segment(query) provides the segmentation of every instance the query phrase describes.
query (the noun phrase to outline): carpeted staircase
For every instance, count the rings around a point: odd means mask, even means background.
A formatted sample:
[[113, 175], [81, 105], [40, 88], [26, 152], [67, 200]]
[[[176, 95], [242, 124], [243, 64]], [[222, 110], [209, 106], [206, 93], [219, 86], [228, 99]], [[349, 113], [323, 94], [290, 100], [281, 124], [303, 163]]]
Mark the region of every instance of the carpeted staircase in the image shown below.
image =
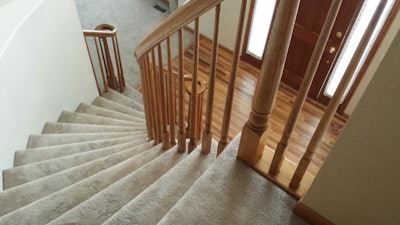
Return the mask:
[[302, 220], [291, 212], [295, 203], [294, 199], [236, 159], [236, 151], [239, 138], [235, 139], [221, 156], [216, 159], [216, 145], [214, 141], [211, 153], [207, 155], [201, 154], [199, 146], [192, 154], [179, 153], [175, 147], [167, 151], [147, 139], [145, 120], [141, 94], [129, 86], [123, 94], [111, 90], [102, 97], [97, 97], [91, 105], [82, 102], [74, 112], [62, 112], [57, 122], [45, 122], [42, 134], [30, 136], [25, 150], [16, 150], [14, 167], [3, 171], [4, 191], [0, 193], [0, 224], [133, 224], [305, 224]]

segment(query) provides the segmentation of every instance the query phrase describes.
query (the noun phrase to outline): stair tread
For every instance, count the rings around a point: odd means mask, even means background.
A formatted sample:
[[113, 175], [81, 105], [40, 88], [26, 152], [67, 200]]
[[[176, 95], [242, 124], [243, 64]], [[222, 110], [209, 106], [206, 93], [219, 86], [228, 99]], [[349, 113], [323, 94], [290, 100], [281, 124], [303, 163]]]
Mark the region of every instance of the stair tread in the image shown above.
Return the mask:
[[296, 203], [296, 200], [272, 183], [257, 173], [250, 167], [241, 161], [236, 157], [240, 139], [240, 134], [228, 145], [224, 151], [198, 180], [194, 184], [168, 213], [163, 218], [158, 224], [172, 224], [176, 225], [185, 224], [266, 224], [266, 220], [270, 224], [307, 224], [301, 218], [291, 213]]
[[143, 127], [137, 127], [121, 126], [109, 125], [87, 124], [72, 123], [54, 122], [46, 122], [43, 128], [42, 133], [42, 134], [46, 134], [69, 133], [95, 133], [118, 132], [131, 132], [135, 131], [142, 130], [145, 128]]
[[55, 219], [74, 207], [115, 182], [147, 164], [150, 162], [154, 161], [154, 157], [158, 157], [156, 159], [165, 154], [165, 151], [161, 149], [161, 144], [153, 148], [153, 151], [145, 151], [150, 153], [142, 157], [135, 157], [125, 161], [115, 166], [99, 172], [92, 176], [52, 194], [38, 200], [30, 204], [9, 213], [0, 218], [0, 224], [17, 224], [21, 225], [26, 224], [46, 224]]
[[125, 114], [120, 112], [113, 111], [108, 109], [93, 105], [90, 105], [85, 103], [81, 103], [74, 112], [83, 113], [104, 117], [111, 118], [129, 121], [134, 122], [145, 122], [143, 118]]
[[125, 224], [129, 225], [138, 224], [155, 224], [161, 220], [162, 218], [169, 210], [174, 205], [203, 173], [215, 160], [216, 156], [217, 142], [213, 140], [211, 153], [206, 155], [200, 152], [200, 146], [187, 157], [150, 186], [105, 222], [104, 224]]
[[92, 124], [105, 125], [128, 126], [133, 126], [131, 127], [139, 126], [141, 127], [146, 126], [145, 125], [143, 121], [137, 122], [132, 122], [124, 120], [117, 119], [99, 116], [84, 113], [80, 113], [65, 111], [63, 111], [60, 116], [58, 120], [58, 122], [71, 123]]
[[109, 155], [128, 149], [133, 148], [140, 148], [147, 147], [147, 143], [140, 141], [133, 141], [116, 145], [80, 153], [47, 160], [39, 162], [4, 170], [3, 171], [3, 183], [4, 189], [7, 189], [50, 175], [69, 168]]
[[[0, 202], [8, 202], [13, 204], [0, 204], [0, 216], [4, 215], [53, 193], [98, 173], [101, 171], [112, 167], [117, 168], [138, 159], [145, 164], [146, 159], [150, 160], [154, 157], [156, 157], [159, 152], [160, 146], [156, 146], [148, 149], [134, 148], [129, 149], [85, 163], [51, 175], [23, 184], [0, 193]], [[149, 146], [153, 146], [154, 142], [149, 142]]]
[[121, 179], [74, 208], [65, 213], [50, 224], [67, 224], [79, 222], [79, 223], [88, 225], [91, 224], [101, 224], [132, 199], [139, 194], [170, 169], [176, 164], [188, 156], [178, 152], [176, 147], [173, 147], [165, 153], [127, 176]]
[[130, 86], [127, 84], [126, 84], [124, 92], [122, 92], [122, 94], [134, 100], [135, 101], [140, 103], [143, 104], [143, 97], [141, 93], [134, 88]]
[[67, 134], [46, 134], [30, 135], [28, 141], [27, 145], [27, 149], [32, 148], [61, 145], [73, 143], [85, 142], [89, 141], [100, 140], [115, 138], [122, 137], [133, 136], [137, 134], [145, 134], [146, 132], [144, 129], [143, 131], [127, 132], [120, 132], [98, 133], [77, 133]]
[[[83, 152], [101, 148], [115, 145], [132, 141], [134, 139], [131, 137], [122, 137], [120, 138], [115, 138], [102, 140], [98, 140], [85, 142], [76, 143], [61, 145], [44, 147], [40, 148], [35, 148], [23, 150], [16, 150], [14, 158], [14, 167], [20, 166], [32, 163], [69, 155]], [[142, 137], [143, 141], [148, 138]], [[137, 139], [140, 140], [140, 138]]]
[[118, 112], [133, 116], [141, 118], [145, 118], [144, 112], [136, 110], [118, 103], [102, 97], [96, 97], [92, 104], [93, 105], [107, 109]]
[[144, 109], [143, 104], [139, 103], [132, 99], [111, 89], [110, 88], [109, 92], [104, 93], [103, 97], [113, 101], [119, 103], [128, 107], [139, 111], [144, 112]]

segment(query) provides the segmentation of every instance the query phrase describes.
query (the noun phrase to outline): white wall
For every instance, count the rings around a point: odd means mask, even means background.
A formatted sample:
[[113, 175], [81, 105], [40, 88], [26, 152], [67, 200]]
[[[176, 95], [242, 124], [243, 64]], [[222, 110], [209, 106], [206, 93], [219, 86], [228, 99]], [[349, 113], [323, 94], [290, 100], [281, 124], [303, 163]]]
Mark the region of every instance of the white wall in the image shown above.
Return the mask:
[[[12, 167], [14, 150], [25, 148], [29, 134], [39, 134], [45, 121], [56, 121], [62, 110], [74, 110], [80, 101], [91, 102], [97, 94], [96, 88], [77, 13], [74, 0], [13, 0], [0, 5], [0, 74], [1, 78], [0, 99], [1, 110], [0, 115], [0, 170]], [[0, 179], [0, 186], [2, 187], [2, 179]]]
[[[221, 4], [220, 26], [219, 43], [223, 46], [233, 51], [235, 46], [236, 36], [241, 5], [242, 0], [226, 0]], [[215, 10], [211, 10], [200, 17], [200, 32], [204, 35], [211, 39], [213, 38], [214, 24], [215, 14]], [[247, 14], [250, 6], [250, 0], [247, 3]], [[247, 18], [246, 16], [245, 27], [247, 23]], [[190, 27], [193, 28], [193, 24], [191, 24]], [[245, 31], [243, 31], [244, 36]]]
[[396, 225], [400, 223], [400, 196], [399, 192], [400, 186], [400, 137], [399, 133], [400, 127], [400, 81], [399, 77], [400, 65], [400, 33], [397, 33], [393, 42], [371, 81], [350, 119], [312, 185], [302, 202], [309, 207], [324, 216], [335, 224], [354, 224], [373, 225], [377, 224]]

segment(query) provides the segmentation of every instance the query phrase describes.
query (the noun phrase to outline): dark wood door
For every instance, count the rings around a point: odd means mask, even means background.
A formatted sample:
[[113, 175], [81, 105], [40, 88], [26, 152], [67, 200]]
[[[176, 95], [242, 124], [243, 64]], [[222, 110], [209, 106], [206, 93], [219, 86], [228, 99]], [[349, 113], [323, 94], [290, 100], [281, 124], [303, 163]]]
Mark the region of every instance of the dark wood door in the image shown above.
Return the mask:
[[[283, 74], [282, 81], [297, 90], [299, 89], [305, 72], [328, 13], [332, 0], [301, 0], [293, 34]], [[329, 98], [323, 95], [323, 91], [330, 74], [331, 69], [333, 69], [336, 60], [343, 46], [361, 7], [364, 0], [344, 0], [342, 4], [336, 21], [326, 48], [321, 60], [309, 93], [310, 97], [324, 104], [329, 103]], [[251, 57], [251, 55], [245, 53], [248, 39], [248, 35], [246, 35], [242, 59], [256, 65], [261, 66], [261, 61]], [[247, 33], [251, 26], [251, 20], [249, 20]], [[252, 7], [254, 7], [254, 0], [252, 0]]]
[[[282, 81], [287, 84], [296, 89], [300, 87], [303, 77], [323, 26], [331, 4], [332, 0], [301, 0], [293, 34], [283, 74]], [[359, 10], [364, 0], [345, 0], [343, 2], [326, 48], [319, 65], [309, 93], [310, 97], [324, 104], [328, 103], [330, 99], [323, 95], [323, 91], [331, 70], [335, 66], [335, 61], [342, 48], [355, 20]]]

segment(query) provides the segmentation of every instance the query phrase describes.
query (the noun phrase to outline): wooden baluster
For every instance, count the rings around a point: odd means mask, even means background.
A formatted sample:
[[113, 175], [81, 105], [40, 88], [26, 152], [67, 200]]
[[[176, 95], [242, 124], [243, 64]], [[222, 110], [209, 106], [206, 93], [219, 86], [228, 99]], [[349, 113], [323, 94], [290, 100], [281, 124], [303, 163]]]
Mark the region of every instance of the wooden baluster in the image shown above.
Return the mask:
[[113, 48], [114, 52], [115, 61], [118, 74], [118, 78], [119, 90], [121, 92], [123, 92], [125, 88], [125, 83], [123, 71], [121, 60], [118, 43], [117, 37], [115, 32], [115, 36], [112, 37]]
[[190, 140], [188, 146], [188, 152], [190, 153], [196, 148], [197, 144], [196, 134], [197, 108], [196, 100], [197, 92], [198, 71], [199, 55], [199, 43], [200, 39], [199, 24], [199, 18], [195, 18], [195, 30], [194, 34], [195, 38], [194, 43], [193, 69], [192, 80], [191, 101], [190, 99], [191, 105], [189, 106], [191, 110], [191, 114], [189, 116], [189, 136]]
[[181, 152], [185, 152], [186, 150], [186, 137], [184, 125], [185, 118], [184, 117], [184, 88], [185, 90], [184, 81], [184, 70], [183, 72], [184, 64], [184, 57], [183, 36], [183, 31], [181, 28], [178, 33], [179, 35], [179, 64], [178, 85], [178, 96], [179, 100], [178, 119], [179, 132], [178, 137], [178, 151]]
[[100, 56], [99, 44], [96, 38], [97, 37], [93, 37], [93, 38], [95, 42], [96, 50], [99, 62], [101, 72], [103, 81], [104, 88], [105, 92], [108, 92], [109, 91], [109, 87], [108, 86], [103, 64]]
[[310, 141], [306, 151], [301, 160], [291, 180], [290, 187], [294, 189], [299, 187], [301, 181], [313, 156], [326, 131], [329, 127], [330, 123], [334, 116], [338, 107], [340, 104], [341, 100], [344, 95], [349, 84], [350, 83], [365, 50], [374, 31], [381, 15], [384, 9], [387, 4], [387, 0], [382, 0], [376, 10], [370, 24], [365, 32], [357, 49], [351, 60], [349, 65], [345, 72], [343, 77], [335, 93], [329, 103], [326, 110], [317, 127]]
[[117, 80], [115, 76], [114, 70], [112, 62], [107, 38], [104, 37], [100, 38], [102, 41], [103, 45], [100, 45], [101, 49], [102, 47], [103, 58], [107, 75], [108, 83], [112, 89], [117, 90], [118, 88], [118, 84]]
[[142, 86], [142, 93], [145, 113], [146, 125], [149, 140], [151, 140], [153, 139], [152, 135], [151, 120], [151, 114], [149, 109], [148, 96], [148, 89], [147, 84], [145, 81], [145, 80], [147, 76], [145, 68], [144, 57], [142, 57], [138, 59], [139, 68], [140, 70], [140, 75]]
[[93, 59], [90, 51], [89, 48], [86, 36], [85, 39], [84, 37], [88, 53], [90, 60], [91, 65], [95, 80], [97, 89], [100, 97], [101, 95], [102, 97], [102, 92], [99, 85], [96, 73], [93, 62]]
[[152, 78], [151, 67], [149, 59], [149, 53], [147, 53], [144, 55], [145, 63], [145, 68], [147, 71], [147, 75], [145, 78], [145, 82], [147, 82], [148, 92], [149, 105], [151, 117], [151, 121], [152, 135], [153, 139], [156, 140], [156, 144], [158, 139], [157, 134], [157, 118], [155, 105], [154, 96], [155, 91], [153, 87]]
[[220, 13], [221, 3], [216, 6], [215, 18], [213, 44], [212, 50], [211, 65], [209, 77], [208, 86], [207, 106], [205, 120], [205, 127], [203, 132], [202, 143], [202, 149], [201, 151], [205, 154], [209, 154], [211, 147], [212, 133], [211, 128], [214, 99], [215, 80], [216, 74], [216, 70], [218, 51], [219, 28], [220, 22]]
[[165, 150], [170, 148], [169, 133], [167, 127], [168, 120], [167, 115], [168, 114], [167, 109], [166, 100], [167, 102], [167, 95], [165, 85], [165, 77], [163, 68], [162, 53], [161, 45], [159, 42], [158, 47], [158, 48], [159, 74], [158, 72], [159, 78], [159, 89], [158, 89], [161, 94], [160, 95], [160, 102], [161, 110], [158, 112], [161, 114], [162, 124], [161, 129], [162, 127], [162, 137], [163, 149], [166, 149]]
[[222, 126], [221, 131], [221, 138], [218, 145], [218, 156], [222, 151], [226, 147], [227, 143], [228, 134], [232, 108], [234, 93], [235, 84], [237, 69], [238, 69], [240, 49], [242, 38], [242, 32], [243, 32], [245, 16], [246, 12], [247, 0], [242, 0], [241, 9], [239, 19], [239, 23], [237, 32], [236, 37], [235, 49], [233, 55], [232, 69], [231, 70], [229, 83], [227, 93], [224, 113]]
[[253, 165], [262, 155], [265, 146], [262, 142], [262, 136], [267, 128], [271, 112], [274, 105], [280, 82], [293, 30], [297, 12], [300, 0], [281, 0], [278, 1], [268, 40], [264, 54], [262, 67], [260, 77], [255, 92], [252, 105], [252, 110], [248, 121], [243, 128], [238, 153], [238, 158], [251, 165]]
[[304, 104], [307, 97], [308, 92], [310, 88], [321, 59], [323, 54], [336, 18], [341, 6], [342, 0], [335, 0], [332, 4], [329, 11], [325, 24], [322, 30], [306, 71], [300, 88], [298, 93], [293, 107], [285, 127], [284, 132], [275, 152], [273, 160], [272, 160], [269, 172], [272, 175], [276, 175], [279, 171], [280, 168], [283, 161], [284, 153], [288, 144], [290, 138], [294, 129], [302, 108]]
[[151, 60], [152, 66], [152, 70], [153, 74], [152, 78], [153, 88], [153, 93], [155, 101], [155, 106], [154, 104], [155, 110], [156, 119], [157, 143], [163, 142], [162, 141], [162, 137], [161, 139], [162, 133], [162, 120], [160, 110], [161, 110], [161, 106], [160, 101], [161, 101], [160, 96], [159, 89], [160, 91], [159, 83], [159, 79], [158, 79], [155, 55], [154, 47], [152, 50], [151, 48], [151, 52], [152, 62]]
[[174, 79], [172, 71], [172, 61], [171, 42], [170, 37], [167, 38], [168, 67], [168, 92], [169, 100], [168, 98], [169, 112], [169, 121], [170, 137], [170, 141], [171, 145], [175, 145], [176, 143], [176, 138], [175, 121], [176, 115], [175, 108], [176, 110], [175, 100], [176, 96], [175, 85]]

